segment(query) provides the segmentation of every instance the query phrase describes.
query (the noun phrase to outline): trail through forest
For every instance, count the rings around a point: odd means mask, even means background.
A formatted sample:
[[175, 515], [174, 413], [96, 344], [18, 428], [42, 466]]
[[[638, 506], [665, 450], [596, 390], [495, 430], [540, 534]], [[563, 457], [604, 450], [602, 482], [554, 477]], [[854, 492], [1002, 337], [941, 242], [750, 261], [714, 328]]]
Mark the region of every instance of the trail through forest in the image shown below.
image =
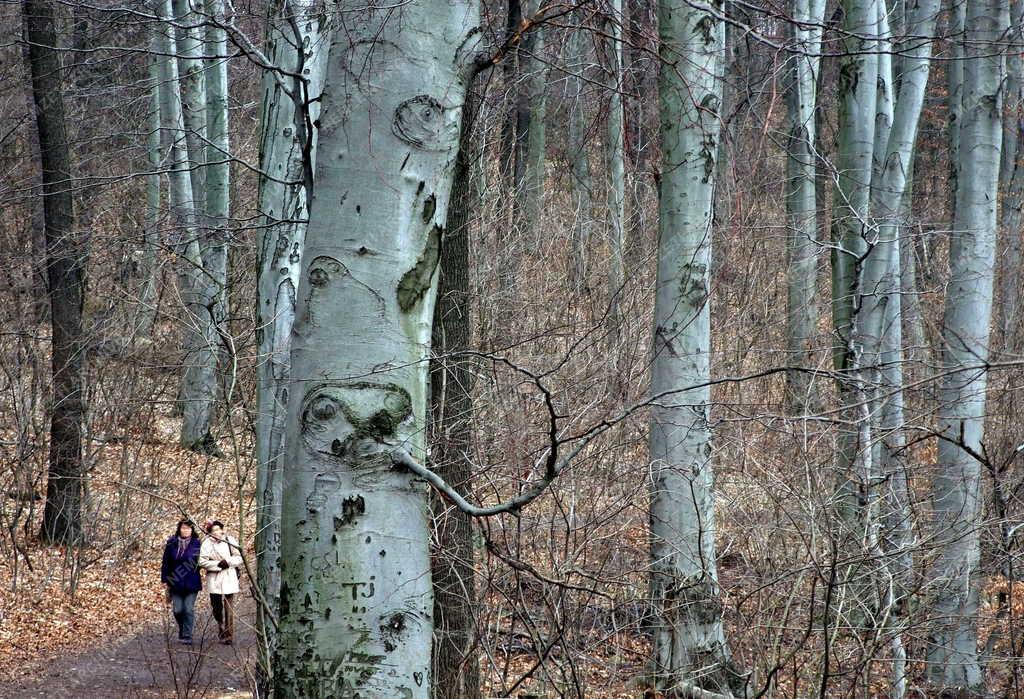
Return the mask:
[[[93, 647], [84, 642], [82, 651], [75, 654], [62, 654], [28, 677], [0, 686], [0, 697], [38, 698], [127, 697], [158, 697], [217, 698], [250, 696], [248, 676], [255, 660], [254, 609], [251, 599], [242, 599], [239, 604], [234, 644], [229, 647], [218, 642], [216, 624], [212, 618], [208, 601], [197, 603], [196, 638], [193, 647], [182, 646], [176, 641], [173, 622], [168, 611], [166, 618], [157, 611], [141, 623], [134, 632], [119, 638], [106, 638]], [[103, 637], [100, 629], [96, 637]]]

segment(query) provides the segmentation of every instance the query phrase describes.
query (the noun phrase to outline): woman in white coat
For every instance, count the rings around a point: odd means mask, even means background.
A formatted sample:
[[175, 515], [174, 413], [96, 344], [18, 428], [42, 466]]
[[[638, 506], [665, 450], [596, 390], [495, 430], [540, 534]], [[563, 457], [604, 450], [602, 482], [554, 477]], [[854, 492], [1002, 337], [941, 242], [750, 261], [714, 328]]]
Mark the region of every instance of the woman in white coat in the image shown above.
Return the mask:
[[202, 544], [199, 557], [199, 566], [206, 571], [206, 584], [210, 597], [213, 613], [219, 628], [219, 637], [222, 643], [229, 645], [233, 643], [234, 612], [233, 608], [235, 596], [240, 590], [237, 568], [243, 564], [241, 553], [237, 540], [225, 534], [223, 523], [215, 520], [206, 523], [207, 537]]

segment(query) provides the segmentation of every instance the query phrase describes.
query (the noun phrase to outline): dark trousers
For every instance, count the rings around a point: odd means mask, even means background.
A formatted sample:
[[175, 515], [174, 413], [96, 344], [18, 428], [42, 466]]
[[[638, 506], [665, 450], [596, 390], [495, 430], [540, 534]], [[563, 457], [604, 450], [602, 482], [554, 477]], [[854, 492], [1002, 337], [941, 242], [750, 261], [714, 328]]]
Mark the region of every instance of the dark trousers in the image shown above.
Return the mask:
[[170, 595], [170, 599], [172, 606], [172, 611], [179, 630], [178, 637], [183, 640], [192, 638], [195, 617], [194, 608], [198, 592], [179, 592], [171, 591]]
[[225, 594], [225, 595], [210, 593], [210, 599], [214, 617], [218, 624], [220, 641], [233, 641], [234, 612], [233, 608], [234, 600], [234, 594]]

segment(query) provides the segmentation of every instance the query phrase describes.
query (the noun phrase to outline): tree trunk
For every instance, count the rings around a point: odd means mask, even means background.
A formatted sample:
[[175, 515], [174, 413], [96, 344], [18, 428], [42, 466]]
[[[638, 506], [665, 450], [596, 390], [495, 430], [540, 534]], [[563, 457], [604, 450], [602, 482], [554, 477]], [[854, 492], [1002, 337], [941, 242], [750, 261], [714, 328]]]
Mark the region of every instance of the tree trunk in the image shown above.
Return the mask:
[[934, 528], [939, 553], [932, 578], [936, 583], [927, 669], [929, 679], [944, 690], [960, 687], [979, 692], [984, 682], [977, 652], [977, 620], [980, 577], [980, 465], [971, 453], [982, 453], [987, 370], [975, 368], [988, 360], [992, 301], [999, 163], [1001, 146], [1001, 90], [1005, 66], [1000, 47], [1006, 27], [999, 0], [968, 0], [967, 9], [963, 90], [954, 226], [950, 242], [950, 272], [943, 323], [943, 375], [939, 384], [939, 418], [938, 471], [933, 482]]
[[[227, 371], [222, 365], [223, 344], [220, 340], [220, 335], [227, 317], [228, 250], [230, 205], [230, 164], [228, 62], [229, 49], [226, 29], [222, 28], [226, 20], [224, 0], [205, 0], [205, 13], [212, 21], [206, 29], [206, 54], [212, 57], [206, 60], [205, 90], [205, 125], [207, 135], [205, 177], [205, 203], [201, 247], [204, 269], [205, 301], [212, 310], [213, 340], [206, 360], [210, 363], [208, 370], [217, 379], [218, 366]], [[224, 386], [232, 380], [230, 376], [224, 375]]]
[[[258, 346], [256, 440], [257, 474], [256, 546], [258, 587], [271, 613], [279, 614], [282, 481], [291, 338], [306, 228], [308, 221], [308, 202], [312, 191], [317, 137], [315, 124], [318, 119], [329, 45], [321, 24], [322, 6], [313, 0], [289, 0], [276, 7], [269, 23], [266, 54], [285, 75], [267, 71], [263, 80], [264, 95], [261, 128], [259, 207], [264, 222], [259, 234], [256, 327]], [[259, 605], [258, 626], [268, 653], [261, 659], [262, 679], [271, 684], [269, 660], [276, 642], [276, 621]]]
[[570, 82], [569, 93], [572, 97], [568, 109], [568, 146], [572, 172], [572, 190], [574, 211], [569, 286], [576, 293], [587, 291], [589, 287], [587, 268], [587, 252], [590, 241], [593, 215], [591, 170], [589, 161], [586, 114], [584, 92], [584, 76], [587, 66], [586, 29], [583, 25], [585, 14], [579, 10], [576, 15], [579, 26], [574, 28], [569, 39], [569, 58], [566, 62]]
[[790, 83], [786, 94], [789, 124], [786, 203], [789, 230], [787, 250], [787, 345], [788, 365], [793, 368], [787, 375], [786, 394], [789, 410], [797, 415], [815, 411], [810, 375], [806, 371], [814, 366], [813, 353], [817, 322], [816, 286], [818, 254], [816, 181], [816, 140], [817, 78], [820, 67], [819, 56], [825, 7], [825, 0], [794, 0], [792, 30], [794, 46], [800, 51], [791, 57]]
[[[545, 32], [542, 26], [530, 32], [529, 51], [529, 77], [527, 83], [527, 96], [529, 112], [529, 124], [526, 139], [526, 159], [521, 196], [524, 202], [523, 231], [527, 236], [530, 251], [536, 251], [542, 237], [540, 223], [545, 194], [546, 160], [546, 122], [548, 69], [543, 56], [545, 48]], [[537, 12], [537, 3], [531, 3], [530, 9], [531, 13]]]
[[170, 0], [153, 0], [154, 12], [161, 21], [154, 31], [152, 39], [154, 53], [160, 56], [160, 102], [161, 120], [168, 145], [169, 204], [175, 239], [173, 245], [178, 257], [178, 279], [185, 315], [184, 328], [186, 353], [181, 395], [187, 399], [181, 437], [183, 446], [193, 448], [206, 444], [209, 432], [195, 440], [192, 435], [210, 420], [203, 420], [203, 411], [211, 405], [212, 396], [199, 390], [205, 385], [196, 378], [197, 367], [201, 366], [196, 359], [197, 354], [208, 345], [207, 334], [209, 310], [204, 306], [200, 292], [203, 270], [198, 238], [185, 126], [179, 83], [178, 63], [175, 59], [177, 47], [172, 25], [173, 15]]
[[151, 82], [149, 111], [147, 121], [147, 161], [149, 172], [146, 177], [146, 210], [142, 257], [140, 267], [139, 304], [135, 322], [134, 335], [138, 340], [151, 334], [156, 315], [158, 269], [157, 264], [160, 245], [161, 169], [163, 161], [163, 151], [161, 135], [160, 98], [161, 87], [159, 57], [149, 56], [149, 77]]
[[204, 29], [201, 15], [193, 9], [193, 3], [200, 8], [203, 0], [172, 0], [179, 77], [182, 108], [189, 162], [189, 173], [194, 199], [192, 203], [198, 214], [206, 204], [205, 185], [206, 170], [203, 166], [206, 160], [207, 141], [206, 78], [202, 57], [204, 53]]
[[82, 374], [84, 343], [82, 322], [88, 242], [80, 231], [76, 230], [69, 142], [67, 136], [62, 83], [62, 68], [57, 46], [55, 7], [50, 0], [25, 0], [23, 9], [41, 161], [47, 280], [50, 294], [50, 311], [52, 331], [52, 369], [53, 391], [50, 421], [49, 465], [45, 507], [40, 537], [49, 543], [73, 544], [78, 542], [82, 532], [81, 514], [83, 485], [82, 434], [85, 409], [82, 392]]
[[457, 152], [465, 83], [475, 58], [477, 8], [475, 0], [417, 0], [400, 8], [366, 9], [345, 16], [346, 27], [335, 31], [323, 94], [314, 197], [306, 235], [292, 338], [282, 516], [280, 627], [274, 669], [275, 688], [281, 696], [321, 697], [347, 695], [425, 699], [431, 694], [432, 595], [430, 569], [429, 499], [423, 481], [394, 466], [390, 453], [401, 447], [422, 462], [428, 397], [427, 371], [440, 248]]
[[[949, 13], [949, 24], [946, 34], [950, 38], [951, 46], [950, 56], [947, 64], [947, 120], [950, 147], [949, 154], [949, 169], [950, 191], [955, 192], [957, 188], [959, 161], [964, 80], [964, 36], [967, 6], [966, 0], [950, 0]], [[951, 218], [955, 219], [956, 196], [954, 196], [951, 206]]]
[[[471, 490], [472, 465], [472, 377], [464, 356], [453, 354], [470, 349], [471, 331], [469, 236], [474, 197], [471, 182], [472, 166], [476, 155], [473, 134], [479, 99], [470, 91], [463, 111], [459, 153], [456, 160], [451, 199], [439, 266], [439, 279], [433, 331], [434, 357], [431, 368], [432, 437], [431, 442], [433, 470], [462, 495]], [[436, 546], [432, 559], [434, 606], [433, 699], [477, 699], [481, 697], [475, 634], [477, 611], [472, 520], [469, 515], [438, 497], [432, 500]]]
[[652, 476], [650, 513], [652, 625], [655, 680], [659, 691], [670, 692], [695, 685], [716, 693], [742, 690], [743, 681], [734, 668], [725, 639], [717, 575], [709, 418], [710, 338], [709, 274], [715, 165], [722, 83], [718, 76], [724, 44], [724, 24], [711, 13], [678, 0], [661, 0], [659, 6], [662, 68], [660, 82], [663, 159], [660, 200], [658, 265], [651, 392], [678, 391], [664, 398], [652, 409], [650, 441]]
[[[882, 498], [869, 493], [869, 502], [877, 500], [881, 510], [878, 523], [883, 533], [876, 552], [890, 583], [882, 601], [892, 640], [893, 664], [891, 694], [902, 697], [906, 690], [906, 652], [902, 642], [906, 596], [911, 586], [913, 533], [904, 453], [903, 394], [901, 240], [900, 231], [920, 117], [929, 76], [931, 43], [921, 40], [900, 48], [902, 75], [894, 108], [890, 94], [894, 78], [891, 66], [892, 45], [886, 25], [887, 12], [884, 3], [879, 3], [880, 32], [884, 38], [879, 56], [879, 95], [876, 124], [876, 160], [871, 192], [871, 210], [879, 231], [864, 262], [858, 303], [863, 320], [863, 332], [858, 339], [868, 362], [876, 364], [863, 375], [878, 422], [875, 432], [872, 483], [883, 483]], [[919, 0], [912, 9], [908, 21], [909, 36], [933, 37], [940, 0]]]
[[[1017, 354], [1020, 343], [1019, 301], [1021, 292], [1022, 234], [1024, 198], [1024, 145], [1019, 138], [1019, 133], [1024, 124], [1022, 113], [1024, 106], [1024, 62], [1019, 51], [1013, 49], [1007, 53], [1007, 79], [1003, 121], [1003, 142], [1000, 172], [1000, 189], [1002, 193], [1002, 211], [1001, 226], [1004, 243], [1003, 247], [999, 315], [1004, 351], [1011, 355]], [[1013, 0], [1010, 5], [1010, 42], [1019, 46], [1024, 38], [1021, 31], [1024, 24], [1024, 0]]]
[[843, 0], [845, 53], [839, 79], [840, 125], [832, 226], [832, 306], [834, 334], [834, 366], [843, 376], [838, 386], [844, 417], [837, 453], [838, 504], [844, 530], [840, 535], [849, 540], [862, 541], [865, 523], [861, 518], [864, 511], [860, 506], [869, 483], [870, 455], [863, 387], [859, 373], [861, 348], [856, 337], [857, 297], [861, 289], [862, 263], [873, 235], [869, 207], [874, 152], [879, 64], [877, 50], [878, 13], [875, 0]]
[[[608, 67], [607, 80], [609, 95], [606, 145], [607, 177], [607, 235], [609, 243], [609, 334], [613, 351], [618, 343], [621, 320], [619, 307], [625, 279], [624, 243], [625, 207], [625, 174], [623, 92], [623, 57], [622, 24], [625, 20], [622, 10], [622, 0], [611, 0], [607, 28]], [[618, 375], [618, 367], [613, 365], [613, 372]]]
[[176, 36], [178, 83], [167, 86], [168, 91], [176, 91], [180, 106], [186, 147], [190, 200], [174, 206], [186, 206], [192, 209], [190, 236], [182, 241], [190, 253], [178, 263], [190, 267], [185, 273], [189, 278], [188, 291], [182, 295], [185, 305], [184, 368], [179, 396], [183, 415], [180, 439], [181, 447], [203, 453], [219, 453], [212, 431], [217, 393], [217, 355], [220, 342], [216, 327], [216, 280], [206, 267], [207, 249], [206, 234], [200, 240], [200, 230], [207, 229], [206, 206], [206, 154], [208, 141], [205, 74], [202, 57], [204, 49], [202, 19], [199, 13], [191, 9], [191, 0], [171, 0]]

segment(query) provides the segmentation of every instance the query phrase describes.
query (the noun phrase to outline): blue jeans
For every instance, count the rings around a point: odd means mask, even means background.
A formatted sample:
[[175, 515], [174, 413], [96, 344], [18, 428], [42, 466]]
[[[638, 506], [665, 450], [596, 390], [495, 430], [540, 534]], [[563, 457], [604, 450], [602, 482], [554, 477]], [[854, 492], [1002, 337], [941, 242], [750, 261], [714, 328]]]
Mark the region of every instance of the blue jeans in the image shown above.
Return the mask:
[[191, 640], [193, 632], [195, 614], [194, 609], [198, 592], [183, 592], [171, 591], [171, 601], [173, 614], [179, 628], [179, 639], [187, 639]]

